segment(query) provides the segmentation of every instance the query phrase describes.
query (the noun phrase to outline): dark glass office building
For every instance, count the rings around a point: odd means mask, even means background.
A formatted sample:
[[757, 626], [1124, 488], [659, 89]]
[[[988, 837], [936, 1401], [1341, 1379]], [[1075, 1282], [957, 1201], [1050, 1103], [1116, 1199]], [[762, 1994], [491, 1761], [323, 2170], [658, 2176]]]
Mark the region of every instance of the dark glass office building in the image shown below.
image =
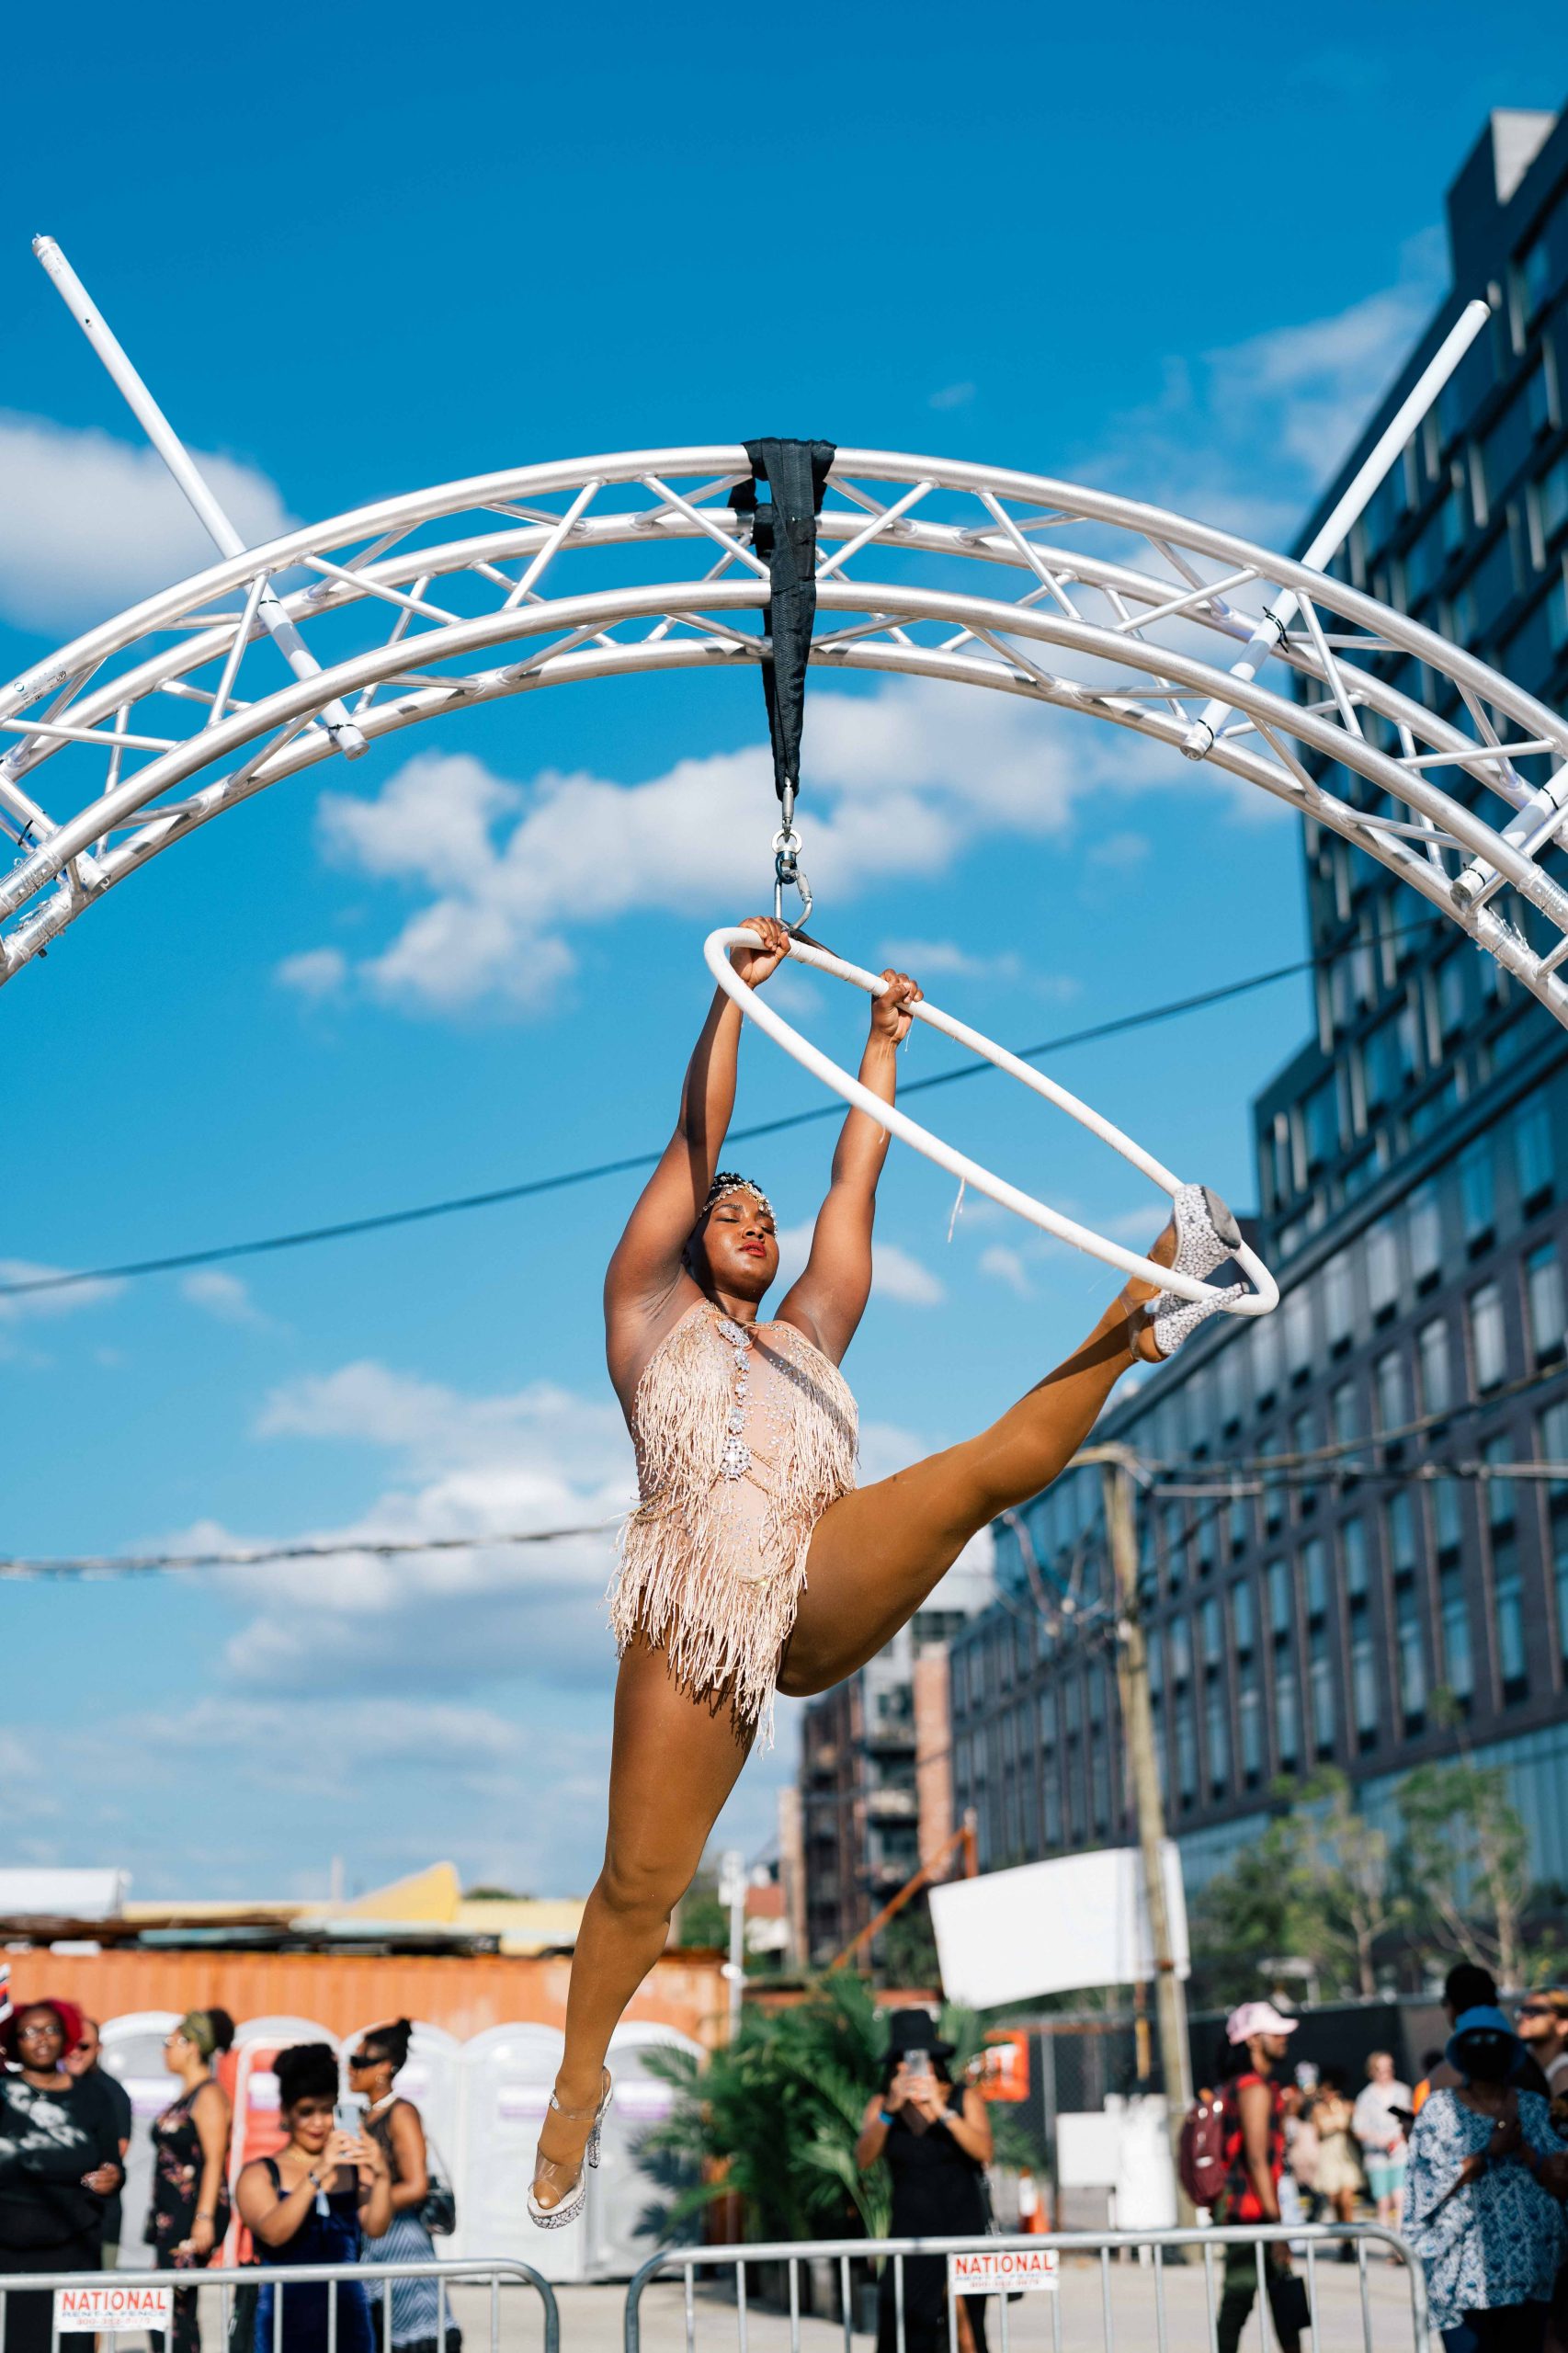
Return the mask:
[[[1505, 1767], [1529, 1832], [1537, 1877], [1568, 1883], [1568, 1482], [1508, 1474], [1509, 1465], [1568, 1461], [1563, 1260], [1568, 1252], [1568, 1033], [1456, 929], [1338, 836], [1308, 824], [1303, 852], [1316, 976], [1316, 1029], [1255, 1103], [1259, 1235], [1284, 1294], [1277, 1315], [1246, 1324], [1215, 1319], [1099, 1428], [1200, 1488], [1234, 1473], [1234, 1495], [1153, 1495], [1139, 1516], [1152, 1674], [1168, 1817], [1195, 1886], [1262, 1826], [1271, 1783], [1331, 1761], [1349, 1773], [1374, 1819], [1411, 1767], [1458, 1752]], [[1319, 509], [1323, 515], [1468, 298], [1488, 296], [1493, 318], [1369, 507], [1335, 570], [1465, 644], [1547, 702], [1562, 705], [1568, 677], [1568, 116], [1495, 114], [1448, 198], [1453, 288]], [[997, 1532], [1001, 1599], [956, 1637], [951, 1652], [955, 1803], [976, 1808], [987, 1868], [1129, 1837], [1097, 1471], [1078, 1470]]]

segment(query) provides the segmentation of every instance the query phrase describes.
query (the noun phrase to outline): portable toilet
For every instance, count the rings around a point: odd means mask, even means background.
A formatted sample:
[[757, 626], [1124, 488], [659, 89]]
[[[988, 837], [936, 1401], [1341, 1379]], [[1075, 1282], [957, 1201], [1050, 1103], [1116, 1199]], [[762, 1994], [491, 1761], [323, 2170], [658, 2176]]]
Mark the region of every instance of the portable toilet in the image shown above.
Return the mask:
[[611, 2039], [608, 2060], [614, 2080], [614, 2097], [604, 2124], [600, 2168], [589, 2177], [587, 2270], [593, 2279], [629, 2279], [666, 2235], [665, 2218], [674, 2198], [688, 2181], [668, 2159], [644, 2161], [641, 2147], [650, 2132], [672, 2115], [677, 2092], [649, 2067], [648, 2057], [653, 2052], [680, 2052], [700, 2063], [704, 2048], [671, 2028], [654, 2022], [623, 2022]]
[[523, 2258], [553, 2282], [577, 2281], [587, 2278], [585, 2220], [542, 2233], [528, 2219], [526, 2202], [533, 2174], [537, 2143], [564, 2043], [559, 2029], [523, 2022], [495, 2026], [466, 2042], [460, 2054], [460, 2096], [456, 2181], [459, 2228], [450, 2251], [460, 2256], [495, 2256]]
[[[238, 2027], [234, 2048], [222, 2075], [233, 2100], [233, 2120], [229, 2165], [231, 2191], [244, 2164], [274, 2153], [286, 2138], [280, 2124], [278, 2086], [273, 2064], [279, 2051], [296, 2043], [324, 2042], [336, 2049], [338, 2040], [320, 2023], [279, 2015], [250, 2020]], [[228, 2265], [251, 2259], [249, 2234], [235, 2219], [224, 2243], [222, 2261]]]
[[104, 2021], [101, 2026], [103, 2068], [120, 2082], [131, 2100], [132, 2114], [131, 2145], [126, 2156], [119, 2262], [124, 2268], [151, 2268], [153, 2257], [148, 2234], [153, 2178], [152, 2120], [180, 2093], [180, 2083], [165, 2069], [163, 2046], [165, 2036], [179, 2021], [179, 2013], [150, 2010]]

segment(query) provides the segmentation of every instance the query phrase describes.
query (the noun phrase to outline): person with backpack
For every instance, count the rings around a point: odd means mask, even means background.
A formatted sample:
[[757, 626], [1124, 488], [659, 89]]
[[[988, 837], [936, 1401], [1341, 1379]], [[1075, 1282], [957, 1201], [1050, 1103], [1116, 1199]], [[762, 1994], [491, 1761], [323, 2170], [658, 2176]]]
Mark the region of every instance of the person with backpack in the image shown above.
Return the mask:
[[[1275, 2075], [1299, 2022], [1263, 2000], [1241, 2005], [1227, 2020], [1227, 2076], [1220, 2094], [1222, 2131], [1222, 2179], [1213, 2204], [1214, 2221], [1221, 2225], [1280, 2222], [1279, 2187], [1286, 2159], [1282, 2088]], [[1257, 2246], [1244, 2240], [1225, 2246], [1223, 2290], [1216, 2326], [1216, 2353], [1237, 2353], [1242, 2333], [1256, 2298], [1259, 2272]], [[1291, 2270], [1289, 2245], [1281, 2241], [1264, 2249], [1264, 2271], [1271, 2315], [1282, 2353], [1301, 2353], [1301, 2335], [1306, 2321], [1304, 2291]]]

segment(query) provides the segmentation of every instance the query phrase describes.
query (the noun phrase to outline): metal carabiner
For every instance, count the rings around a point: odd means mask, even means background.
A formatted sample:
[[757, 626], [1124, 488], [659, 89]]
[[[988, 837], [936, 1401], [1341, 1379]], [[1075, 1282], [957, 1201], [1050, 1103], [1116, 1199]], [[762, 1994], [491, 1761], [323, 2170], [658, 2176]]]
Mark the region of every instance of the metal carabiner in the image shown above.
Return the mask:
[[785, 926], [792, 935], [798, 933], [810, 918], [813, 902], [809, 881], [799, 862], [800, 838], [789, 825], [774, 835], [775, 867], [775, 914], [778, 920], [784, 923], [783, 904], [786, 888], [790, 888], [797, 892], [801, 902], [800, 913], [793, 923], [787, 923]]

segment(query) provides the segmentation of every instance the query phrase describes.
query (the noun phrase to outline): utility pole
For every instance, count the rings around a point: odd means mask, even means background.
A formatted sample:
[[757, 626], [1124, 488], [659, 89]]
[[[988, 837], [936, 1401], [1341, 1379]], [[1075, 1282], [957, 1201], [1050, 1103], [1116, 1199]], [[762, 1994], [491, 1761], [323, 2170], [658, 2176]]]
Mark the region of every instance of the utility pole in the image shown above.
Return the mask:
[[744, 1906], [747, 1875], [744, 1856], [738, 1850], [727, 1850], [722, 1858], [718, 1892], [721, 1904], [729, 1909], [729, 1958], [723, 1972], [729, 1985], [729, 2038], [733, 2042], [741, 2025], [744, 1978]]
[[[1148, 1653], [1139, 1598], [1135, 1486], [1130, 1449], [1108, 1445], [1083, 1449], [1078, 1461], [1097, 1461], [1102, 1469], [1106, 1523], [1117, 1607], [1119, 1688], [1155, 1972], [1156, 2030], [1167, 2106], [1167, 2126], [1175, 2170], [1182, 2123], [1193, 2097], [1184, 1985], [1176, 1972], [1163, 1867], [1165, 1824], [1148, 1673]], [[1186, 2227], [1196, 2218], [1176, 2173], [1179, 2219]]]

